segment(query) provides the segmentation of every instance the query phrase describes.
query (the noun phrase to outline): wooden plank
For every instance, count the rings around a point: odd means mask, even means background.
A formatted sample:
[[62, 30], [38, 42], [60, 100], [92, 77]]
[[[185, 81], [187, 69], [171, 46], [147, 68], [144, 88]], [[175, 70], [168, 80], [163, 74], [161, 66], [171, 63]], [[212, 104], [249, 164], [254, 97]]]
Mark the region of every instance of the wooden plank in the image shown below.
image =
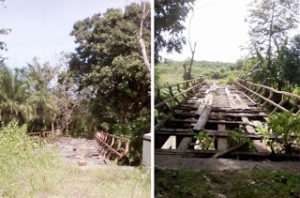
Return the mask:
[[217, 150], [219, 151], [223, 151], [227, 149], [227, 138], [217, 138]]
[[206, 99], [205, 105], [206, 105], [205, 109], [202, 112], [199, 118], [197, 123], [194, 125], [194, 129], [195, 131], [199, 131], [203, 129], [204, 129], [204, 127], [209, 117], [210, 112], [211, 112], [213, 100], [213, 98], [212, 94], [209, 94]]
[[180, 143], [177, 149], [177, 150], [182, 151], [184, 151], [188, 149], [190, 144], [192, 141], [192, 137], [184, 137]]
[[288, 111], [287, 109], [279, 105], [273, 101], [263, 96], [258, 93], [257, 93], [254, 91], [250, 89], [239, 83], [237, 83], [237, 84], [246, 90], [247, 90], [261, 98], [265, 101], [266, 101], [276, 107], [282, 110], [283, 111]]
[[203, 111], [200, 117], [199, 118], [198, 122], [195, 124], [193, 129], [195, 130], [193, 131], [200, 131], [200, 130], [204, 129], [204, 127], [209, 117], [210, 111], [211, 113], [211, 108], [212, 108], [211, 106], [207, 106]]
[[262, 112], [260, 113], [229, 113], [223, 112], [225, 113], [218, 112], [220, 113], [215, 112], [211, 112], [210, 116], [212, 117], [216, 117], [221, 115], [222, 117], [226, 116], [237, 117], [243, 117], [241, 116], [248, 117], [261, 117], [268, 116], [268, 115]]
[[222, 124], [235, 124], [246, 125], [249, 123], [247, 122], [237, 121], [233, 121], [219, 120], [208, 120], [207, 123], [211, 123]]
[[176, 149], [176, 136], [170, 136], [167, 140], [163, 145], [161, 148], [164, 149]]
[[212, 101], [212, 96], [211, 94], [207, 94], [204, 100], [202, 100], [202, 101], [198, 108], [196, 112], [196, 115], [200, 115], [202, 114], [204, 110], [207, 105], [211, 105]]
[[266, 153], [271, 152], [271, 149], [267, 147], [263, 141], [261, 140], [252, 140], [252, 141], [257, 152], [262, 153]]
[[[246, 130], [248, 133], [255, 134], [256, 132], [253, 126], [249, 125], [246, 125]], [[250, 122], [248, 118], [247, 117], [243, 117], [241, 118], [243, 122], [249, 123]]]
[[226, 131], [226, 125], [224, 124], [218, 124], [218, 131]]
[[240, 144], [239, 144], [223, 151], [223, 152], [215, 154], [213, 157], [214, 158], [218, 158], [235, 151], [247, 145], [249, 143], [245, 142]]

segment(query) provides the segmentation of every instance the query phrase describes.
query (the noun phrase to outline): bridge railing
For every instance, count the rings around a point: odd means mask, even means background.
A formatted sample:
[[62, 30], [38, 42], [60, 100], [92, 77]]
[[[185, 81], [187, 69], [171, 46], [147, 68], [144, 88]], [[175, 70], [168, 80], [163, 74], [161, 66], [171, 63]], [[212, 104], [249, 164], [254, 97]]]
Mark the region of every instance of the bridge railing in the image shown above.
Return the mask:
[[122, 158], [127, 156], [125, 155], [129, 152], [130, 146], [130, 140], [127, 138], [121, 137], [107, 133], [106, 133], [102, 131], [97, 131], [95, 134], [95, 138], [99, 144], [105, 147], [106, 149], [105, 153], [103, 153], [101, 154], [105, 157], [109, 159], [115, 159], [119, 160]]
[[[174, 101], [178, 103], [180, 103], [181, 102], [177, 99], [181, 96], [185, 98], [185, 95], [183, 94], [186, 94], [192, 91], [198, 87], [204, 84], [204, 79], [201, 75], [200, 78], [196, 79], [189, 80], [176, 83], [162, 86], [155, 87], [156, 99], [158, 101], [155, 105], [155, 108], [160, 108], [158, 107], [164, 106], [169, 109], [170, 109], [169, 105], [166, 103]], [[169, 97], [165, 99], [162, 98], [162, 93], [163, 91], [167, 91], [171, 97]], [[177, 93], [173, 93], [175, 92], [175, 89]]]
[[[244, 80], [240, 80], [235, 84], [237, 85], [242, 89], [249, 93], [252, 97], [256, 97], [262, 101], [262, 107], [264, 107], [268, 104], [272, 105], [273, 106], [273, 110], [271, 112], [272, 115], [274, 113], [279, 109], [283, 111], [287, 111], [289, 110], [284, 107], [285, 103], [291, 99], [293, 99], [293, 103], [295, 104], [288, 104], [293, 106], [294, 107], [288, 109], [295, 109], [294, 110], [294, 115], [296, 115], [300, 114], [300, 96], [295, 94], [284, 91], [280, 91], [268, 86], [254, 83]], [[278, 101], [278, 97], [274, 97], [276, 95], [280, 97], [280, 101]]]

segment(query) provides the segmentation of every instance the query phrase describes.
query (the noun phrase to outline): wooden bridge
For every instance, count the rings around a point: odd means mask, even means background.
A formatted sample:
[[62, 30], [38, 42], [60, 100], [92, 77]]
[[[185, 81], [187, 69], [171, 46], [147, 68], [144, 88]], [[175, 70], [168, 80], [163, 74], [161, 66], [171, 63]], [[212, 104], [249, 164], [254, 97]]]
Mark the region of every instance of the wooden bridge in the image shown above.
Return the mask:
[[[253, 159], [296, 160], [300, 160], [300, 154], [278, 154], [274, 155], [264, 141], [262, 135], [257, 131], [256, 126], [269, 122], [268, 116], [278, 111], [287, 111], [292, 108], [294, 115], [300, 114], [300, 96], [290, 93], [278, 90], [262, 85], [256, 84], [242, 80], [238, 81], [235, 85], [208, 85], [201, 76], [199, 79], [191, 80], [156, 88], [156, 103], [155, 107], [156, 111], [155, 142], [155, 156], [167, 155], [170, 156], [181, 156], [185, 158], [194, 157], [217, 158], [222, 157], [244, 159]], [[241, 135], [250, 139], [254, 148], [252, 152], [243, 150], [245, 143], [230, 147], [228, 143], [229, 131], [240, 131]], [[213, 140], [213, 146], [209, 148], [202, 148], [196, 145], [200, 140], [194, 136], [201, 131]], [[293, 108], [290, 101], [294, 101]]]
[[[129, 163], [128, 157], [125, 155], [129, 152], [130, 146], [130, 140], [127, 138], [122, 137], [115, 135], [103, 132], [104, 131], [97, 131], [94, 136], [95, 142], [99, 143], [99, 147], [97, 150], [96, 154], [91, 154], [94, 155], [98, 155], [103, 157], [109, 160], [119, 161], [122, 165], [123, 164]], [[42, 140], [47, 140], [51, 141], [56, 140], [53, 142], [60, 142], [59, 138], [60, 138], [58, 134], [53, 131], [43, 131], [39, 132], [28, 132], [27, 135], [33, 137], [33, 141], [38, 143], [41, 144], [46, 143]], [[68, 147], [67, 151], [71, 149], [68, 148], [73, 146], [75, 145], [72, 145], [68, 142], [62, 141], [65, 145], [62, 147]], [[72, 153], [68, 152], [67, 154], [69, 155], [73, 155]], [[75, 153], [76, 149], [74, 146], [74, 151]], [[90, 153], [86, 153], [87, 156]], [[72, 142], [72, 140], [69, 141]], [[77, 146], [78, 147], [82, 145]]]

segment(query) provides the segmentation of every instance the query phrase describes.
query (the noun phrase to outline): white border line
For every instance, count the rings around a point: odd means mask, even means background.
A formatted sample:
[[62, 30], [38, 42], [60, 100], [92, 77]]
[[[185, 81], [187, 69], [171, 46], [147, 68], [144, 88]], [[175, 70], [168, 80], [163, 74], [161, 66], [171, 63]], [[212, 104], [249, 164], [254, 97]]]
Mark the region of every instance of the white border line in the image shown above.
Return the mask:
[[151, 197], [154, 198], [155, 194], [154, 196], [154, 79], [155, 81], [154, 74], [154, 12], [155, 14], [154, 8], [154, 4], [155, 0], [152, 0], [150, 1], [151, 5]]

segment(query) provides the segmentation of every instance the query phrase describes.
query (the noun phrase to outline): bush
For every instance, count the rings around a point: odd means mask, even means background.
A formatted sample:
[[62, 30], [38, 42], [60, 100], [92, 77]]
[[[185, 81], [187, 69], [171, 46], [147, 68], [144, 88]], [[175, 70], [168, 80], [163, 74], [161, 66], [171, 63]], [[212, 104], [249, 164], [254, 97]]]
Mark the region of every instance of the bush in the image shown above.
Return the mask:
[[250, 138], [245, 137], [243, 134], [243, 132], [241, 128], [240, 127], [237, 131], [233, 131], [229, 130], [228, 133], [228, 146], [229, 148], [240, 144], [246, 142], [248, 143], [246, 150], [253, 151], [255, 150], [255, 148]]
[[[5, 197], [32, 197], [34, 190], [36, 193], [52, 183], [57, 183], [60, 181], [56, 177], [58, 173], [55, 171], [57, 167], [62, 165], [61, 161], [54, 157], [56, 154], [52, 152], [42, 149], [38, 145], [34, 143], [30, 137], [26, 135], [26, 125], [19, 127], [17, 121], [12, 121], [5, 127], [0, 130], [0, 193]], [[55, 170], [49, 175], [50, 169]], [[39, 151], [35, 150], [39, 148]]]
[[194, 145], [195, 150], [207, 150], [214, 148], [214, 138], [210, 137], [205, 133], [204, 132], [200, 132], [193, 137], [196, 139], [196, 143]]
[[279, 113], [269, 116], [269, 127], [272, 131], [272, 133], [275, 137], [275, 141], [281, 144], [285, 152], [290, 152], [291, 150], [291, 145], [295, 139], [294, 135], [298, 138], [296, 140], [299, 145], [300, 143], [300, 115], [295, 116], [292, 112], [288, 111], [284, 111], [286, 112]]
[[227, 79], [227, 82], [225, 82], [229, 85], [231, 85], [235, 83], [236, 81], [236, 80], [233, 76], [229, 76]]

